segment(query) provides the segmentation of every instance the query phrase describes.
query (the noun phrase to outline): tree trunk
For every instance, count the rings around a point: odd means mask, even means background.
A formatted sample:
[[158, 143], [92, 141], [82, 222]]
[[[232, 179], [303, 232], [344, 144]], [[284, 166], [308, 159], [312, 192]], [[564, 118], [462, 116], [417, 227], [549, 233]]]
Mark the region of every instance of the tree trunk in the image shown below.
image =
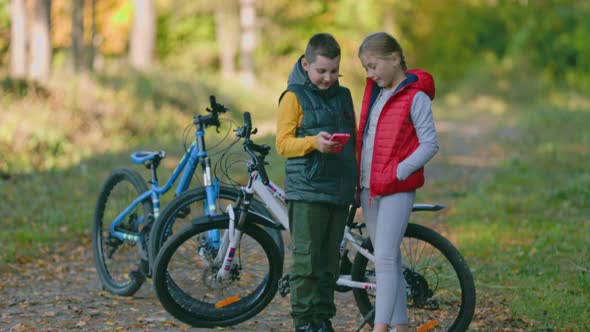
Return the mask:
[[156, 34], [156, 21], [154, 0], [134, 0], [134, 20], [131, 33], [130, 48], [130, 62], [133, 67], [139, 70], [146, 70], [152, 65]]
[[27, 58], [27, 46], [26, 29], [27, 25], [26, 20], [26, 7], [25, 0], [12, 0], [11, 3], [11, 76], [15, 78], [25, 78], [26, 74]]
[[238, 48], [237, 45], [239, 41], [239, 17], [237, 1], [233, 0], [224, 0], [215, 8], [215, 19], [217, 44], [219, 48], [221, 73], [223, 78], [230, 78], [234, 76], [236, 72], [234, 64]]
[[50, 0], [36, 0], [34, 3], [34, 13], [31, 27], [30, 50], [30, 59], [29, 76], [31, 79], [43, 82], [47, 81], [49, 77], [52, 52], [50, 41]]
[[90, 44], [88, 48], [87, 68], [91, 71], [95, 71], [95, 56], [97, 51], [98, 45], [98, 39], [96, 25], [96, 0], [91, 0], [91, 35]]
[[71, 60], [72, 70], [75, 72], [79, 72], [83, 69], [84, 63], [84, 0], [72, 0], [71, 4], [72, 12], [72, 20], [71, 43]]
[[256, 85], [256, 80], [254, 60], [254, 51], [256, 47], [255, 29], [256, 21], [255, 0], [240, 0], [240, 20], [241, 26], [240, 59], [241, 79], [243, 84], [248, 87], [252, 87]]

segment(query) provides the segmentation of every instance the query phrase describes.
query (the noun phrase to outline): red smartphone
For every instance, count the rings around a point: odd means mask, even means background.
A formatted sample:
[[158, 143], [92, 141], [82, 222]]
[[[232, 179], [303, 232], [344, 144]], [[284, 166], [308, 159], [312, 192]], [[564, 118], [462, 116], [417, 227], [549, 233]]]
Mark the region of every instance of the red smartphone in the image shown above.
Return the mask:
[[336, 153], [340, 152], [350, 137], [350, 134], [346, 133], [336, 133], [332, 134], [329, 140], [330, 141], [340, 142], [341, 146], [338, 150], [335, 150], [331, 153]]

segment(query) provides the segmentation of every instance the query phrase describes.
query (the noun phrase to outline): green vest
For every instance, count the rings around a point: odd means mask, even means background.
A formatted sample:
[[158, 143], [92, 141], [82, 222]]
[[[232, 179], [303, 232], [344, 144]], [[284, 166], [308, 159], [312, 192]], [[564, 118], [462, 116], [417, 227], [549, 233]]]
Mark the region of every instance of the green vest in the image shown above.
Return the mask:
[[302, 157], [288, 158], [286, 162], [285, 194], [287, 200], [294, 200], [338, 204], [351, 204], [353, 201], [358, 172], [354, 149], [356, 145], [354, 108], [350, 92], [346, 87], [334, 86], [326, 90], [312, 89], [305, 85], [291, 84], [286, 89], [296, 94], [303, 111], [302, 125], [296, 131], [296, 137], [314, 136], [323, 131], [330, 133], [349, 133], [351, 137], [339, 153], [322, 153], [316, 150]]

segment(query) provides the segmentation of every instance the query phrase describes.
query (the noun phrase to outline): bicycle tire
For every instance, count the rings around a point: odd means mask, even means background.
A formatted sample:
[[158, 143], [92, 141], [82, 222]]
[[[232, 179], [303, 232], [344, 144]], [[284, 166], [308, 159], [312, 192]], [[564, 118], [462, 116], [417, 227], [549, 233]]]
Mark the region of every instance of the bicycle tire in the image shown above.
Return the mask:
[[[476, 302], [476, 293], [472, 275], [466, 262], [454, 245], [441, 235], [433, 230], [425, 226], [409, 223], [401, 245], [403, 262], [406, 266], [404, 270], [404, 276], [408, 285], [408, 317], [415, 328], [424, 327], [424, 331], [446, 331], [461, 332], [466, 331], [473, 318]], [[361, 281], [374, 280], [374, 266], [366, 267], [369, 263], [367, 258], [358, 252], [353, 263], [351, 277], [353, 281]], [[373, 308], [374, 290], [354, 288], [353, 292], [356, 304], [363, 316], [368, 315]], [[370, 251], [374, 250], [368, 238], [362, 246]], [[373, 319], [368, 322], [373, 326]]]
[[[149, 246], [150, 254], [150, 266], [152, 266], [155, 258], [166, 240], [174, 233], [174, 229], [178, 230], [189, 224], [195, 219], [204, 215], [203, 211], [206, 208], [203, 203], [206, 198], [206, 191], [205, 187], [198, 187], [184, 192], [168, 203], [164, 208], [151, 229]], [[232, 187], [224, 186], [219, 186], [218, 199], [217, 203], [218, 213], [224, 212], [227, 204], [233, 204], [237, 201], [241, 194], [240, 190]], [[274, 240], [278, 247], [282, 257], [284, 257], [284, 244], [280, 230], [269, 227], [263, 227]], [[271, 214], [263, 203], [253, 199], [250, 206], [251, 210], [273, 221], [274, 219]], [[182, 212], [187, 210], [187, 206], [189, 212]]]
[[155, 260], [153, 282], [156, 294], [161, 304], [173, 317], [191, 326], [208, 328], [230, 326], [246, 321], [263, 310], [274, 297], [278, 289], [278, 282], [282, 273], [282, 258], [274, 240], [265, 230], [247, 219], [243, 231], [239, 247], [230, 270], [231, 276], [230, 280], [219, 282], [214, 281], [216, 272], [220, 267], [205, 259], [215, 257], [218, 250], [207, 244], [207, 231], [218, 228], [221, 232], [228, 232], [228, 216], [221, 220], [211, 221], [187, 226], [172, 235], [160, 250]]
[[[137, 171], [125, 168], [114, 170], [102, 185], [95, 208], [92, 233], [94, 258], [96, 267], [103, 289], [111, 293], [123, 296], [131, 296], [139, 289], [145, 280], [145, 271], [147, 264], [147, 243], [139, 244], [145, 248], [138, 249], [136, 243], [123, 240], [118, 240], [109, 236], [109, 228], [110, 222], [140, 195], [148, 190], [147, 184]], [[147, 198], [128, 214], [124, 222], [119, 225], [123, 230], [139, 235], [147, 223], [149, 228], [149, 222], [139, 226], [137, 220], [151, 218], [153, 207], [151, 200]]]

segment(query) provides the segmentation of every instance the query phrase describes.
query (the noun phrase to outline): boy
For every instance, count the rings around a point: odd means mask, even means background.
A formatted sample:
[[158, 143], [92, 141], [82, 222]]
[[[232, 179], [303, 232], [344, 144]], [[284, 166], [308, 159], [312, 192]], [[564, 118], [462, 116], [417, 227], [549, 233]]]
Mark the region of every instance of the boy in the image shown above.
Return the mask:
[[[291, 312], [296, 332], [333, 331], [330, 319], [335, 316], [334, 291], [338, 275], [339, 245], [342, 238], [349, 206], [353, 201], [357, 176], [357, 167], [354, 150], [356, 125], [352, 98], [349, 90], [339, 85], [340, 47], [334, 37], [326, 33], [318, 33], [309, 40], [305, 53], [296, 63], [289, 77], [287, 90], [281, 95], [277, 125], [276, 147], [279, 154], [287, 158], [286, 165], [285, 192], [289, 210], [289, 222], [292, 242], [293, 264], [290, 274], [291, 302]], [[335, 133], [346, 133], [352, 136], [343, 146], [337, 142], [330, 141], [330, 136]]]

